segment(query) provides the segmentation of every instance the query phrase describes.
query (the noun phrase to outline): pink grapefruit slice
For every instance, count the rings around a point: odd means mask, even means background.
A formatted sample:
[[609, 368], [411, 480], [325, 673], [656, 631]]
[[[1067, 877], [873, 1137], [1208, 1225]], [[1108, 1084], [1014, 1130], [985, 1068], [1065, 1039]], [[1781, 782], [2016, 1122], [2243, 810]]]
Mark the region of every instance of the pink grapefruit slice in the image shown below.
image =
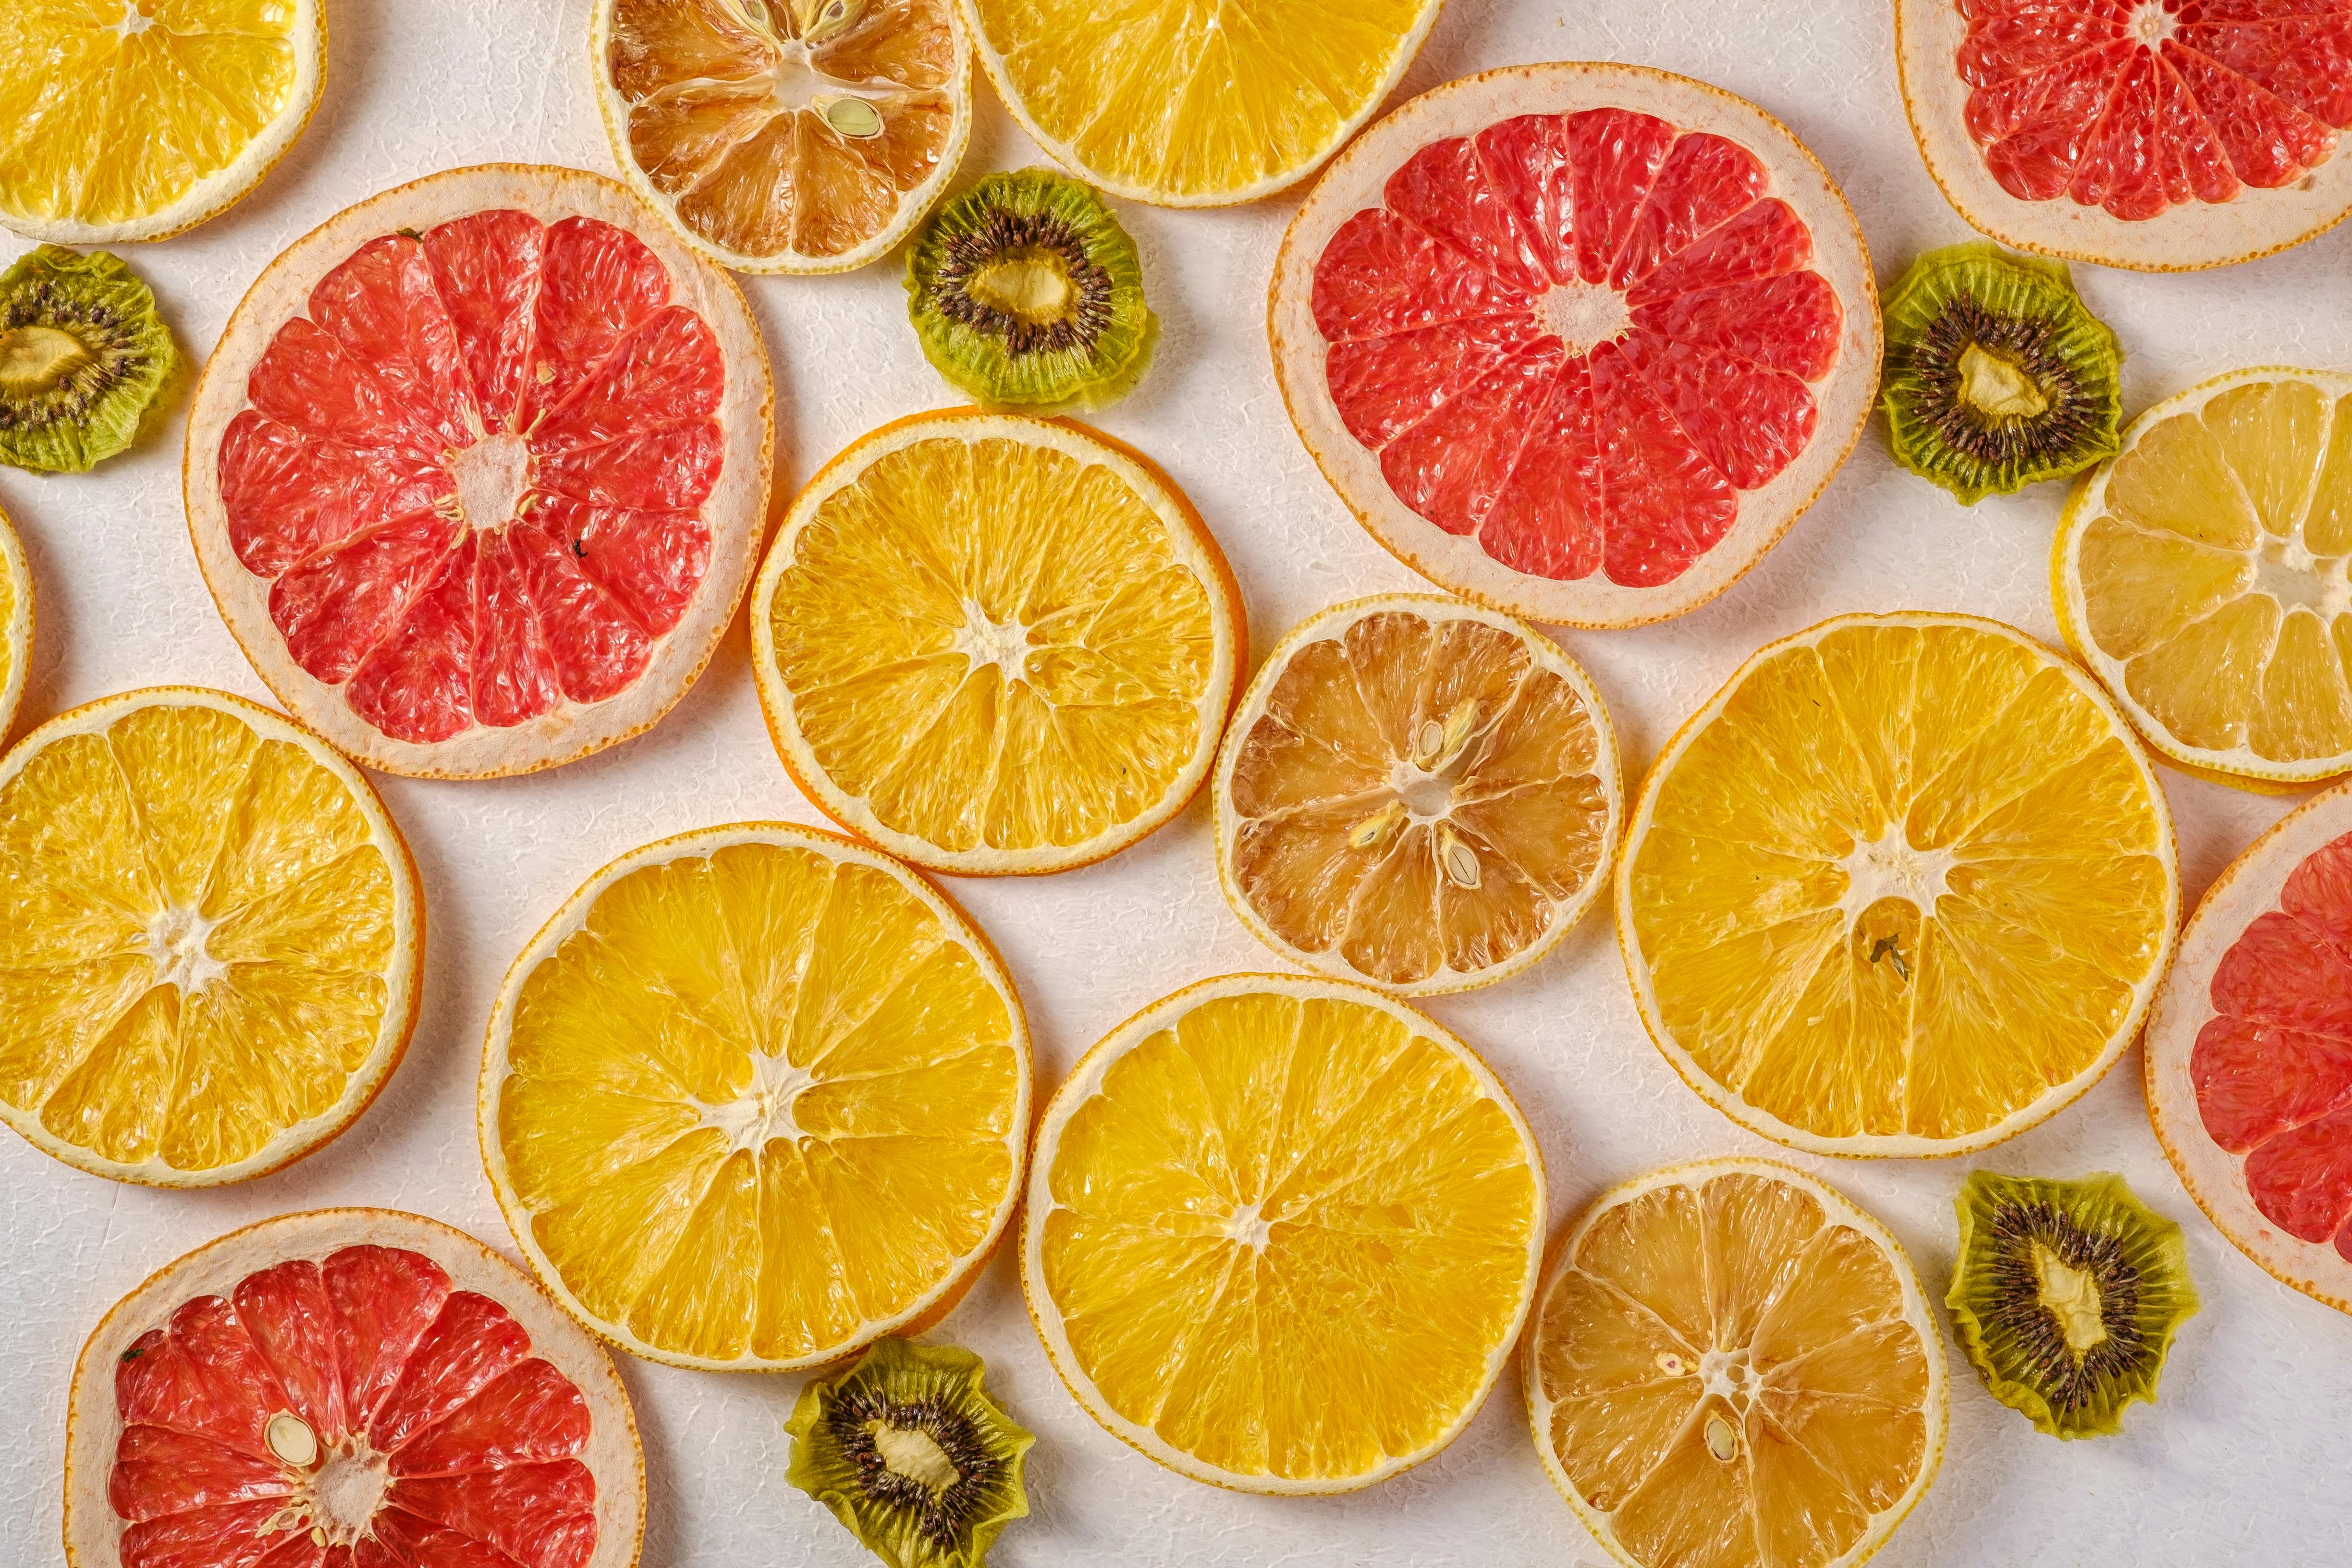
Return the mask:
[[1881, 356], [1875, 290], [1862, 235], [1840, 192], [1790, 132], [1753, 105], [1707, 85], [1642, 67], [1556, 63], [1496, 70], [1454, 82], [1413, 100], [1364, 133], [1333, 163], [1289, 226], [1275, 270], [1268, 321], [1276, 371], [1293, 422], [1328, 479], [1379, 542], [1427, 577], [1487, 606], [1554, 624], [1631, 626], [1682, 614], [1718, 595], [1761, 556], [1828, 483], [1866, 422]]
[[279, 1216], [220, 1238], [167, 1266], [110, 1310], [84, 1346], [70, 1388], [66, 1469], [64, 1544], [72, 1568], [631, 1568], [639, 1554], [645, 1503], [642, 1456], [629, 1401], [604, 1352], [511, 1265], [467, 1236], [431, 1219], [386, 1210], [336, 1209]]
[[2343, 1310], [2352, 1311], [2352, 784], [2314, 796], [2257, 839], [2211, 884], [2184, 931], [2177, 960], [2158, 999], [2146, 1038], [2146, 1093], [2154, 1129], [2189, 1193], [2231, 1241], [2273, 1277]]
[[207, 585], [258, 673], [290, 710], [363, 763], [397, 773], [467, 778], [521, 773], [583, 756], [646, 728], [681, 696], [707, 661], [746, 586], [764, 519], [772, 447], [772, 390], [761, 338], [731, 279], [691, 252], [617, 183], [575, 171], [502, 164], [432, 175], [341, 213], [273, 261], [239, 306], [204, 374], [190, 418], [184, 479], [191, 531]]
[[2352, 0], [1895, 0], [1897, 50], [1906, 109], [1930, 174], [1969, 223], [2007, 244], [2052, 255], [2142, 270], [2193, 270], [2252, 258], [2310, 238], [2352, 212], [2352, 161], [2336, 158], [2338, 131], [2352, 124]]

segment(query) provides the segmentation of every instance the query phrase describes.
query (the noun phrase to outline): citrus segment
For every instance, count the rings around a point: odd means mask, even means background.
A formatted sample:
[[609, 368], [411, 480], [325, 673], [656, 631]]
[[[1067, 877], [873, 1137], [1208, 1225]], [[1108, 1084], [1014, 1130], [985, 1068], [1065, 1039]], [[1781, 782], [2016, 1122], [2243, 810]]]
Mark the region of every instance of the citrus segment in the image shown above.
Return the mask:
[[1105, 7], [1076, 0], [963, 0], [982, 62], [1016, 119], [1052, 157], [1115, 195], [1170, 206], [1218, 205], [1251, 201], [1285, 188], [1311, 174], [1370, 117], [1401, 78], [1438, 15], [1441, 0], [1371, 0], [1349, 5], [1324, 0], [1271, 0], [1242, 10], [1198, 0], [1173, 5]]
[[1811, 1177], [1764, 1161], [1718, 1161], [1658, 1172], [1605, 1194], [1572, 1224], [1556, 1256], [1526, 1348], [1527, 1393], [1538, 1450], [1557, 1487], [1595, 1537], [1628, 1563], [1722, 1568], [1761, 1563], [1805, 1568], [1858, 1563], [1880, 1547], [1930, 1482], [1940, 1457], [1946, 1420], [1945, 1369], [1938, 1335], [1900, 1246], [1871, 1217]]
[[324, 70], [325, 24], [318, 0], [26, 0], [0, 19], [0, 220], [28, 237], [78, 245], [164, 237], [205, 220], [246, 195], [298, 137], [315, 108]]
[[1028, 1045], [1017, 998], [985, 940], [949, 902], [899, 865], [834, 836], [778, 824], [712, 829], [646, 847], [601, 871], [545, 926], [511, 969], [489, 1028], [479, 1091], [484, 1162], [517, 1242], [560, 1302], [624, 1349], [679, 1364], [719, 1369], [806, 1367], [822, 1363], [938, 1310], [984, 1258], [1011, 1215], [1027, 1121]]
[[[1506, 1091], [1469, 1050], [1423, 1017], [1360, 986], [1262, 974], [1206, 982], [1159, 1002], [1108, 1036], [1075, 1068], [1040, 1121], [1022, 1241], [1024, 1289], [1055, 1370], [1107, 1430], [1192, 1479], [1261, 1492], [1333, 1492], [1366, 1486], [1436, 1453], [1475, 1413], [1519, 1330], [1539, 1260], [1544, 1198], [1540, 1155]], [[1370, 1296], [1385, 1305], [1373, 1314], [1349, 1306]]]
[[2113, 709], [2085, 676], [2007, 627], [1967, 616], [1842, 616], [1760, 651], [1675, 736], [1644, 784], [1617, 876], [1621, 941], [1644, 1023], [1676, 1069], [1720, 1110], [1776, 1140], [1824, 1153], [1944, 1155], [1985, 1147], [2038, 1122], [2087, 1089], [2130, 1041], [2169, 956], [2179, 894], [2170, 819], [2150, 768]]
[[239, 699], [192, 688], [123, 693], [66, 713], [30, 733], [0, 764], [0, 1116], [47, 1153], [96, 1174], [165, 1185], [212, 1185], [271, 1171], [333, 1138], [370, 1102], [399, 1058], [415, 1019], [422, 913], [415, 875], [397, 829], [359, 773], [312, 735]]
[[1098, 859], [1140, 838], [1176, 813], [1206, 778], [1238, 681], [1244, 631], [1238, 594], [1213, 540], [1174, 485], [1139, 456], [1076, 424], [958, 410], [902, 420], [865, 436], [829, 462], [795, 500], [761, 569], [751, 610], [754, 665], [772, 736], [793, 777], [827, 815], [917, 865], [975, 874], [1053, 871]]
[[1242, 701], [1219, 764], [1215, 786], [1220, 875], [1229, 900], [1258, 937], [1296, 963], [1414, 994], [1484, 985], [1522, 970], [1555, 945], [1597, 896], [1622, 806], [1612, 731], [1586, 675], [1553, 644], [1508, 617], [1432, 596], [1391, 595], [1331, 607], [1293, 631], [1267, 659]]
[[830, 272], [862, 266], [889, 250], [933, 203], [954, 171], [970, 131], [969, 54], [954, 0], [603, 0], [594, 15], [591, 49], [614, 157], [632, 185], [667, 216], [688, 244], [719, 264], [754, 272]]
[[[633, 731], [674, 700], [723, 626], [758, 530], [770, 440], [764, 356], [731, 288], [681, 251], [662, 257], [629, 229], [635, 205], [588, 175], [474, 170], [425, 182], [349, 212], [282, 258], [247, 300], [203, 392], [190, 437], [191, 518], [215, 593], [266, 677], [368, 763], [397, 771], [478, 774], [542, 766]], [[241, 385], [216, 368], [244, 344], [256, 351]], [[422, 227], [402, 220], [472, 205], [471, 197], [523, 202], [458, 211]], [[297, 296], [310, 265], [322, 273]]]

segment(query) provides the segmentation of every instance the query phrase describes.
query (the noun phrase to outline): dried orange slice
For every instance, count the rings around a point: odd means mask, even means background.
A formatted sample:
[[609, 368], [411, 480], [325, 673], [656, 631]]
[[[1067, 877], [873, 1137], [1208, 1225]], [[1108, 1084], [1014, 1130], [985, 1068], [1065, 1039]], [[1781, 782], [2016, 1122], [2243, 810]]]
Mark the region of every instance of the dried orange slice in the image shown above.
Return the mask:
[[423, 1568], [629, 1568], [638, 1560], [646, 1505], [642, 1452], [628, 1396], [604, 1352], [509, 1262], [447, 1225], [403, 1212], [346, 1207], [285, 1215], [238, 1230], [178, 1258], [114, 1305], [84, 1344], [71, 1382], [66, 1441], [64, 1534], [68, 1568], [179, 1568], [236, 1563], [288, 1568], [403, 1563]]
[[608, 134], [622, 174], [701, 254], [731, 268], [758, 273], [828, 273], [861, 267], [889, 251], [936, 201], [961, 160], [971, 129], [970, 51], [954, 0], [598, 0], [592, 28], [592, 63]]
[[1927, 1489], [1940, 1462], [1948, 1420], [1947, 1371], [1939, 1330], [1902, 1247], [1881, 1224], [1822, 1182], [1772, 1162], [1735, 1158], [1658, 1170], [1601, 1194], [1569, 1226], [1558, 1247], [1526, 1346], [1526, 1387], [1537, 1448], [1558, 1489], [1597, 1540], [1633, 1568], [1848, 1568], [1875, 1552]]
[[1219, 871], [1227, 899], [1255, 935], [1294, 963], [1412, 995], [1486, 985], [1522, 971], [1553, 948], [1598, 897], [1621, 822], [1622, 798], [1612, 729], [1588, 676], [1555, 644], [1509, 616], [1433, 595], [1389, 595], [1330, 607], [1295, 628], [1265, 660], [1236, 710], [1214, 777]]
[[5, 744], [22, 696], [30, 657], [34, 620], [33, 585], [20, 542], [5, 513], [0, 511], [0, 744]]

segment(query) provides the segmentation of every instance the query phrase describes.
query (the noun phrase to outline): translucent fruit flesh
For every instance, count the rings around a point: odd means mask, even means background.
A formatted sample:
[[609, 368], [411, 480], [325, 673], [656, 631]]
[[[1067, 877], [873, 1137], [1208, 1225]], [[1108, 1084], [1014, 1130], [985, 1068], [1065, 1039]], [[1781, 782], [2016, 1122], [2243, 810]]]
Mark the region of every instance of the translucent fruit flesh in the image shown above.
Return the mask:
[[396, 741], [430, 745], [478, 727], [508, 728], [628, 690], [692, 602], [709, 566], [710, 531], [697, 513], [720, 476], [725, 439], [716, 418], [727, 376], [717, 335], [697, 313], [671, 303], [668, 270], [641, 241], [614, 226], [579, 216], [547, 225], [521, 212], [492, 210], [369, 242], [322, 279], [252, 370], [248, 405], [226, 429], [216, 461], [230, 542], [247, 571], [270, 581], [269, 614], [296, 665], [341, 693], [357, 717]]
[[1006, 1141], [1025, 1071], [1009, 1012], [970, 945], [891, 875], [805, 847], [754, 842], [635, 868], [597, 895], [584, 923], [522, 981], [495, 1118], [513, 1199], [565, 1288], [592, 1317], [660, 1352], [709, 1360], [796, 1360], [860, 1342], [863, 1326], [901, 1316], [942, 1286], [988, 1234], [1015, 1167]]
[[532, 1355], [530, 1335], [500, 1303], [460, 1289], [432, 1259], [404, 1249], [355, 1245], [316, 1261], [292, 1260], [247, 1275], [225, 1294], [189, 1300], [121, 1354], [113, 1383], [122, 1424], [107, 1495], [125, 1526], [119, 1547], [122, 1568], [191, 1568], [191, 1564], [258, 1563], [276, 1568], [475, 1568], [492, 1563], [528, 1568], [584, 1568], [597, 1543], [596, 1479], [581, 1458], [593, 1419], [580, 1390], [548, 1361]]
[[50, 741], [0, 791], [0, 1101], [71, 1148], [124, 1166], [158, 1161], [177, 1173], [205, 1172], [248, 1159], [286, 1129], [330, 1111], [376, 1046], [392, 997], [383, 976], [394, 957], [394, 869], [345, 784], [294, 743], [263, 737], [236, 716], [210, 707], [137, 706], [103, 729]]
[[933, 177], [953, 135], [956, 52], [950, 0], [840, 0], [822, 5], [782, 0], [614, 0], [604, 71], [627, 105], [626, 150], [689, 232], [733, 255], [754, 258], [840, 256], [871, 241], [889, 226], [908, 194]]
[[1813, 389], [1837, 364], [1844, 312], [1833, 289], [1811, 268], [1812, 237], [1789, 205], [1767, 194], [1771, 172], [1738, 143], [1628, 110], [1604, 108], [1565, 116], [1527, 115], [1423, 148], [1388, 180], [1384, 206], [1357, 214], [1339, 227], [1317, 262], [1312, 299], [1333, 405], [1403, 506], [1514, 570], [1543, 577], [1653, 587], [1677, 579], [1731, 530], [1744, 492], [1763, 487], [1805, 450], [1818, 417]]
[[2147, 220], [2187, 203], [2227, 203], [2242, 189], [2289, 186], [2332, 154], [2337, 129], [2352, 124], [2352, 5], [2335, 0], [2276, 6], [2222, 0], [1977, 0], [1965, 7], [1969, 31], [1953, 63], [1969, 93], [1964, 118], [1991, 174], [2010, 195], [2029, 202], [2065, 198], [2129, 221]]
[[1939, 1437], [1930, 1413], [1932, 1348], [1906, 1314], [1897, 1260], [1874, 1238], [1833, 1218], [1802, 1188], [1764, 1176], [1737, 1173], [1648, 1190], [1603, 1213], [1560, 1267], [1539, 1306], [1528, 1370], [1549, 1426], [1538, 1430], [1581, 1500], [1601, 1515], [1613, 1545], [1644, 1568], [1818, 1568], [1855, 1548], [1881, 1515], [1905, 1500]]
[[1525, 1300], [1530, 1240], [1542, 1222], [1539, 1180], [1526, 1137], [1459, 1057], [1412, 1033], [1392, 1015], [1353, 999], [1248, 993], [1205, 1001], [1127, 1050], [1063, 1126], [1048, 1168], [1054, 1206], [1041, 1217], [1043, 1282], [1080, 1370], [1111, 1408], [1181, 1453], [1225, 1473], [1292, 1481], [1357, 1477], [1437, 1441], [1484, 1390]]
[[1293, 950], [1333, 953], [1374, 984], [1417, 984], [1445, 969], [1469, 975], [1508, 961], [1548, 933], [1564, 903], [1588, 885], [1601, 857], [1611, 800], [1598, 770], [1601, 738], [1582, 696], [1561, 676], [1535, 665], [1521, 637], [1486, 623], [1386, 610], [1291, 650], [1232, 767], [1232, 805], [1242, 821], [1233, 846], [1234, 872], [1253, 910]]
[[2172, 871], [2168, 826], [2126, 736], [2045, 652], [1990, 627], [1860, 624], [1760, 658], [1653, 787], [1651, 822], [1629, 850], [1630, 939], [1654, 990], [1654, 1023], [1733, 1099], [1813, 1138], [1966, 1139], [1993, 1128], [2090, 1069], [2136, 1016], [2151, 973], [2167, 952]]

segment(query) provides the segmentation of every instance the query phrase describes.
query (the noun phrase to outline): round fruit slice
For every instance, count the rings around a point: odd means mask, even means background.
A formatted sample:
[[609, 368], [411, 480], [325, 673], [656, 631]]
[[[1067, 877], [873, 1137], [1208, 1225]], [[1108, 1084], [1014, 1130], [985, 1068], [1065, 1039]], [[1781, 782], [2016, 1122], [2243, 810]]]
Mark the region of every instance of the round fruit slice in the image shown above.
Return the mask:
[[209, 589], [257, 672], [290, 710], [366, 765], [424, 777], [481, 777], [522, 773], [582, 757], [647, 728], [677, 701], [707, 662], [742, 595], [762, 531], [772, 447], [772, 392], [761, 339], [732, 279], [671, 239], [620, 185], [574, 170], [499, 164], [433, 175], [349, 208], [280, 255], [245, 297], [205, 368], [189, 418], [184, 479], [191, 532]]
[[1929, 174], [1970, 225], [2012, 247], [2142, 271], [2219, 267], [2269, 254], [2320, 234], [2352, 211], [2352, 164], [2335, 155], [2337, 130], [2352, 124], [2352, 6], [2331, 0], [1895, 0], [1897, 51], [1905, 106]]
[[1825, 1154], [1937, 1156], [1980, 1150], [2037, 1124], [2088, 1090], [2132, 1040], [2170, 956], [2179, 902], [2172, 821], [2150, 764], [2114, 707], [2082, 671], [2009, 626], [1969, 616], [1917, 612], [1836, 617], [1758, 652], [1670, 740], [1643, 786], [1616, 875], [1620, 940], [1643, 1023], [1675, 1070], [1717, 1110], [1775, 1142]]
[[2053, 587], [2060, 626], [2069, 647], [2106, 686], [2144, 739], [2165, 756], [2230, 784], [2305, 785], [2352, 770], [2352, 588], [2346, 576], [2352, 548], [2352, 374], [2277, 368], [2236, 371], [2151, 406], [2125, 433], [2120, 453], [2086, 479], [2069, 500], [2053, 547]]
[[1748, 102], [1705, 84], [1634, 66], [1559, 64], [1492, 70], [1424, 93], [1372, 127], [1337, 160], [1289, 226], [1273, 275], [1268, 323], [1277, 376], [1293, 422], [1326, 477], [1378, 541], [1417, 571], [1481, 604], [1548, 622], [1589, 626], [1631, 626], [1681, 614], [1718, 595], [1771, 546], [1825, 486], [1858, 437], [1873, 405], [1882, 351], [1874, 285], [1859, 226], [1822, 168], [1783, 126]]
[[1875, 1552], [1927, 1489], [1941, 1458], [1948, 1421], [1947, 1372], [1940, 1335], [1907, 1257], [1884, 1226], [1822, 1182], [1774, 1162], [1730, 1158], [1662, 1169], [1605, 1192], [1571, 1224], [1558, 1247], [1526, 1350], [1525, 1378], [1536, 1446], [1555, 1485], [1596, 1540], [1635, 1568], [1804, 1564], [1811, 1568], [1850, 1568]]
[[326, 26], [320, 0], [19, 0], [0, 21], [0, 224], [30, 238], [77, 246], [164, 238], [215, 216], [251, 191], [300, 134], [317, 104], [326, 64]]
[[1266, 1494], [1331, 1493], [1360, 1489], [1426, 1459], [1452, 1441], [1479, 1408], [1516, 1342], [1539, 1274], [1546, 1199], [1540, 1152], [1506, 1089], [1468, 1047], [1421, 1014], [1357, 984], [1298, 976], [1236, 975], [1200, 983], [1158, 1002], [1115, 1029], [1074, 1068], [1039, 1121], [1022, 1235], [1022, 1277], [1029, 1310], [1057, 1373], [1104, 1428], [1160, 1463], [1198, 1480]]
[[2219, 1229], [2268, 1273], [2329, 1305], [2352, 1312], [2352, 787], [2336, 787], [2304, 804], [2256, 840], [2211, 884], [2184, 930], [2178, 960], [2156, 1003], [2146, 1037], [2146, 1094], [2154, 1130], [2188, 1190]]
[[0, 745], [4, 745], [13, 724], [23, 691], [30, 658], [34, 621], [33, 585], [20, 542], [5, 512], [0, 510]]
[[754, 670], [770, 731], [786, 768], [809, 799], [838, 822], [918, 866], [971, 875], [1046, 873], [1087, 864], [1133, 844], [1175, 815], [1204, 782], [1240, 681], [1245, 632], [1239, 592], [1213, 537], [1174, 483], [1139, 453], [1075, 423], [959, 410], [913, 416], [868, 433], [829, 461], [794, 501], [763, 564], [751, 610]]
[[416, 872], [397, 827], [362, 773], [311, 733], [240, 698], [193, 688], [158, 688], [120, 694], [64, 713], [28, 733], [0, 763], [0, 1117], [45, 1152], [93, 1174], [166, 1187], [211, 1186], [267, 1173], [331, 1142], [359, 1116], [385, 1083], [408, 1043], [419, 994], [424, 911]]
[[1599, 896], [1622, 820], [1622, 795], [1611, 722], [1585, 672], [1552, 642], [1509, 617], [1436, 596], [1393, 595], [1329, 607], [1293, 630], [1265, 660], [1237, 710], [1214, 775], [1219, 876], [1229, 901], [1255, 935], [1293, 963], [1413, 995], [1484, 986], [1520, 972], [1551, 950]]
[[66, 1452], [64, 1534], [68, 1568], [633, 1568], [646, 1519], [643, 1457], [628, 1397], [603, 1349], [551, 1305], [512, 1264], [447, 1225], [403, 1212], [348, 1207], [282, 1215], [200, 1247], [157, 1273], [110, 1310], [83, 1347], [71, 1384]]
[[543, 927], [510, 969], [492, 1015], [479, 1084], [480, 1145], [492, 1187], [523, 1255], [560, 1302], [598, 1332], [636, 1355], [709, 1370], [793, 1370], [829, 1363], [885, 1334], [924, 1330], [959, 1300], [1000, 1237], [1018, 1196], [1029, 1113], [1029, 1037], [1017, 994], [987, 938], [929, 883], [892, 859], [836, 836], [782, 823], [747, 823], [683, 835], [635, 850], [600, 871]]
[[962, 0], [980, 58], [1012, 114], [1052, 157], [1114, 195], [1166, 206], [1213, 206], [1252, 201], [1286, 188], [1313, 172], [1360, 127], [1395, 88], [1437, 16], [1442, 0], [1371, 0], [1339, 7], [1321, 0], [1258, 0], [1244, 10], [1217, 5], [1102, 5], [1092, 0]]
[[615, 161], [628, 182], [696, 251], [731, 268], [756, 273], [829, 273], [862, 267], [891, 250], [938, 198], [961, 161], [971, 125], [970, 51], [954, 0], [598, 0], [592, 22], [592, 68]]

